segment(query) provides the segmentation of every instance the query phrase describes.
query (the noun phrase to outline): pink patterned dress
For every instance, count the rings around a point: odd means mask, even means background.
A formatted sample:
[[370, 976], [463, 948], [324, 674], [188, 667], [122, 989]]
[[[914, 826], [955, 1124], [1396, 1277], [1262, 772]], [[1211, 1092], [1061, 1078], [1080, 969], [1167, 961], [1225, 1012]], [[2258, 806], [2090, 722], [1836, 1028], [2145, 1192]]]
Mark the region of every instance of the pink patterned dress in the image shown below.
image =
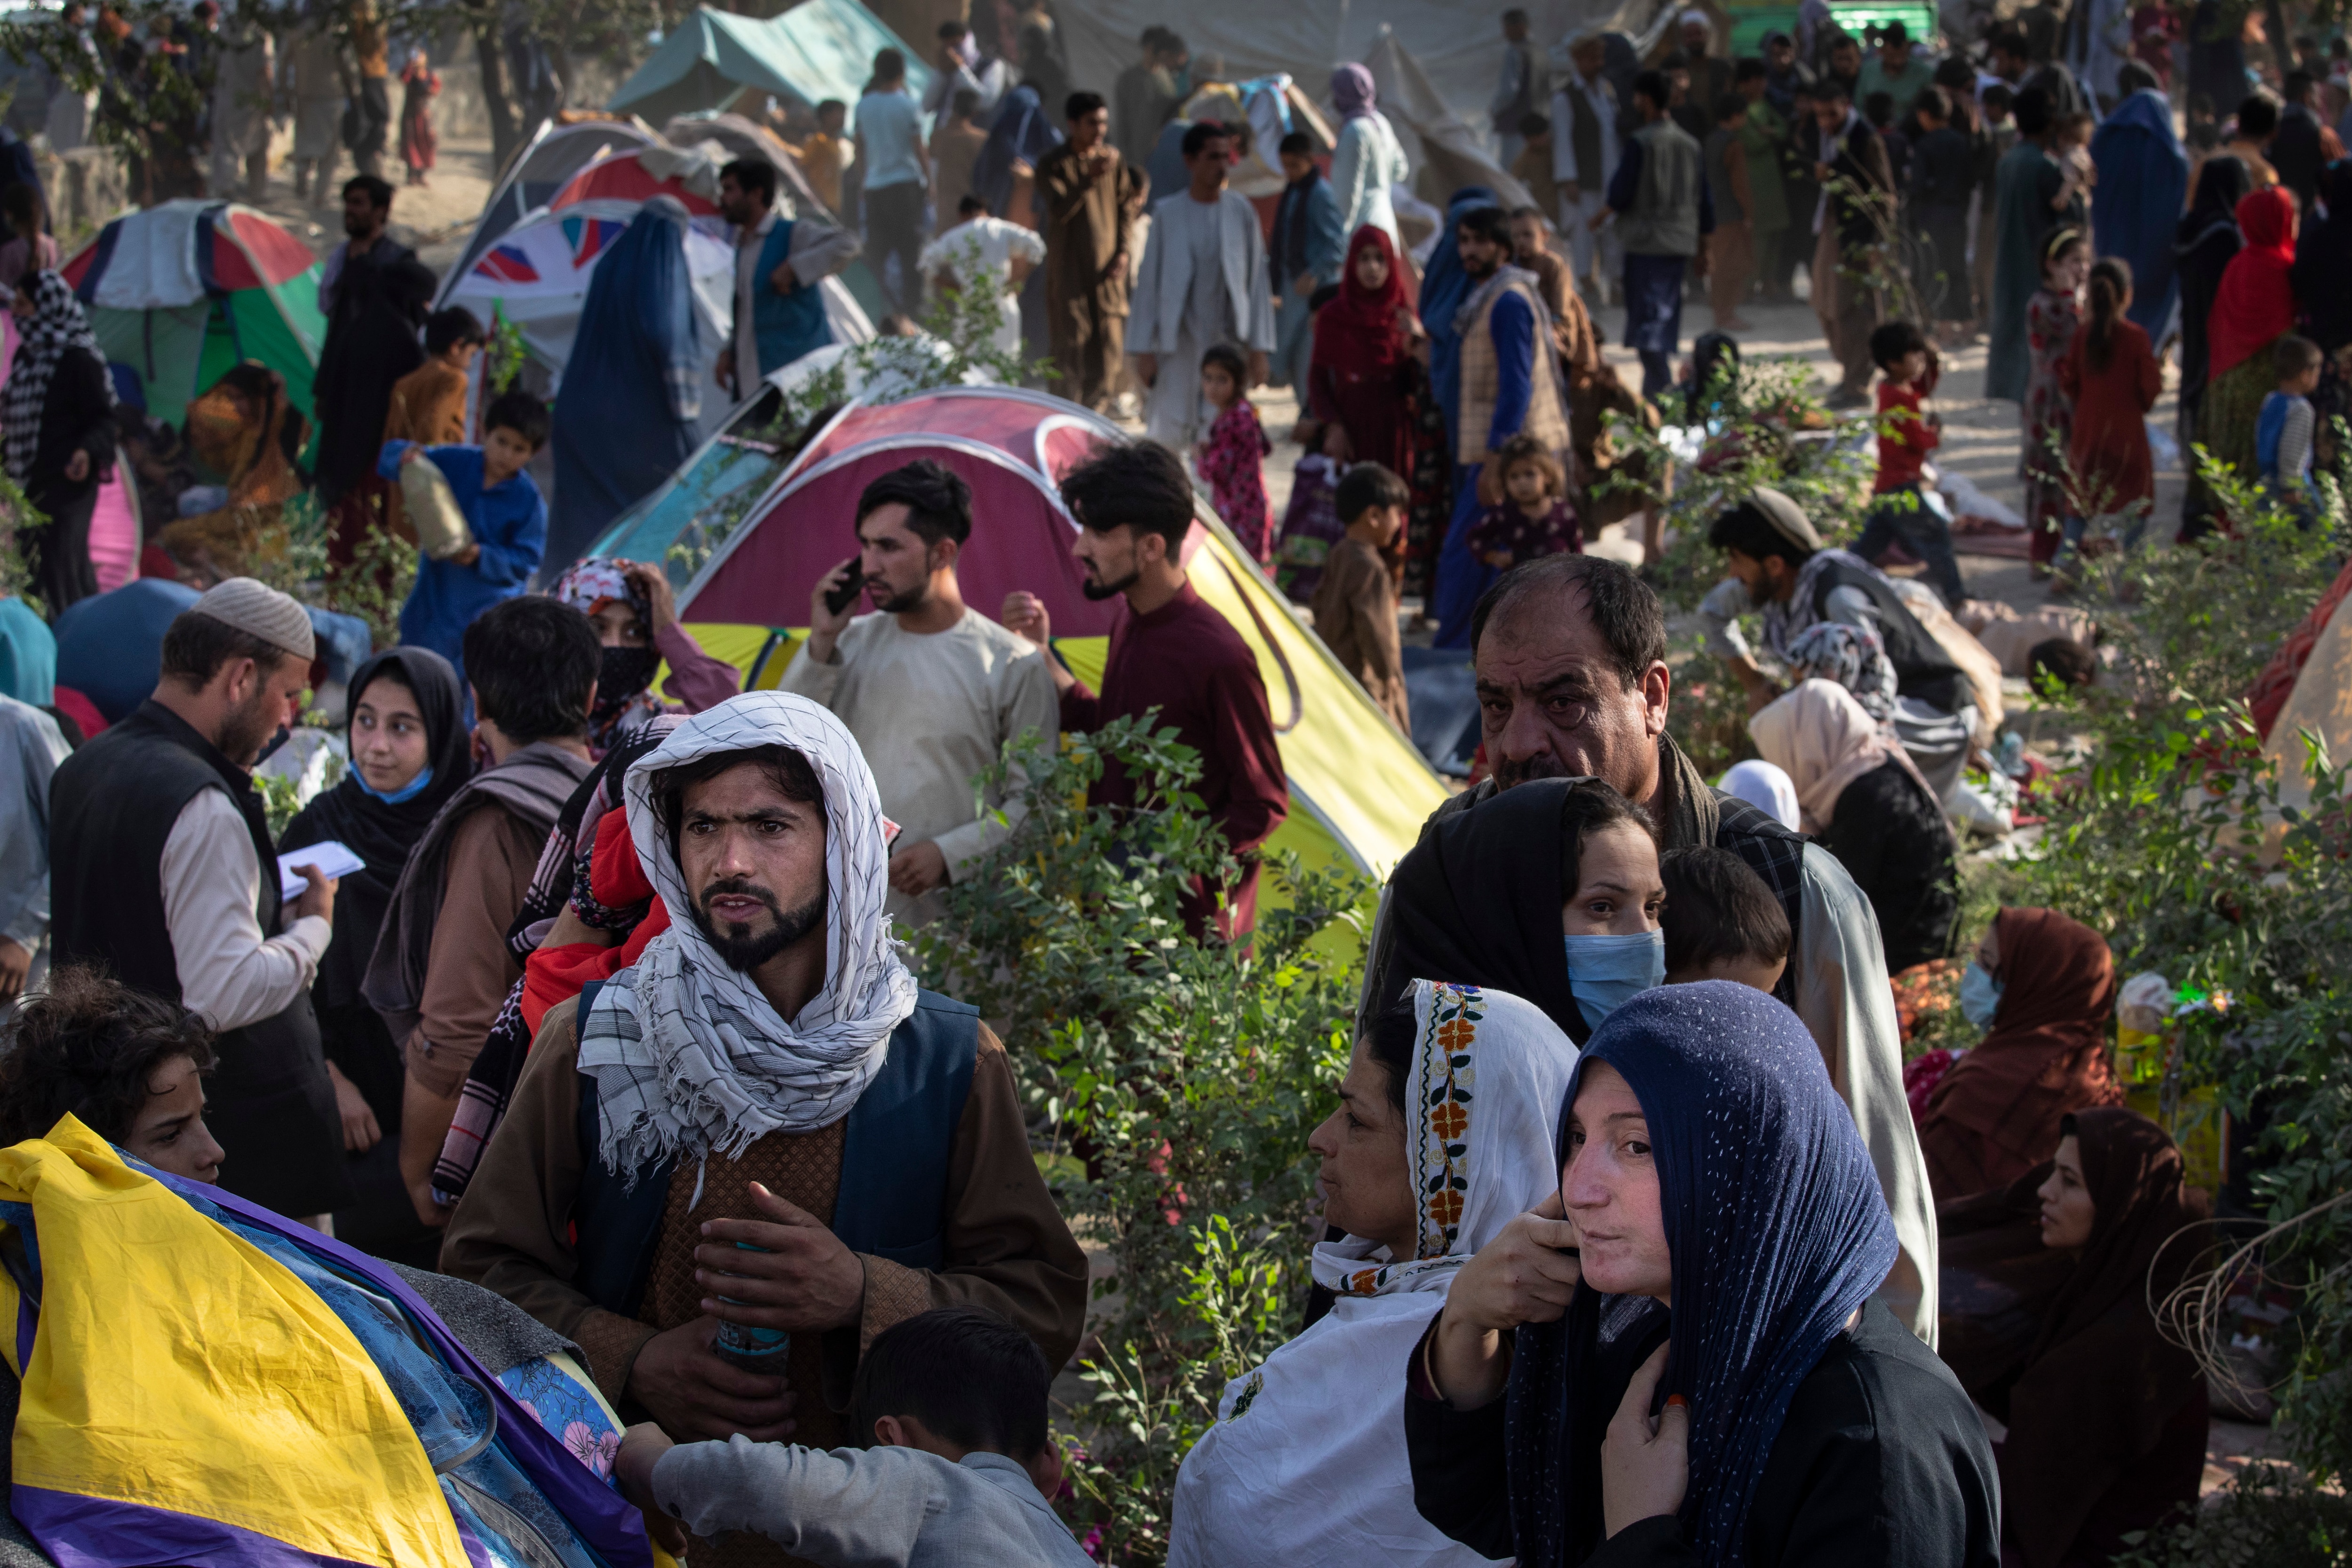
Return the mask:
[[1195, 452], [1198, 475], [1210, 485], [1214, 510], [1262, 570], [1271, 563], [1274, 542], [1268, 500], [1263, 478], [1262, 459], [1273, 450], [1250, 401], [1241, 397], [1222, 412]]
[[2043, 287], [2036, 290], [2028, 303], [2029, 378], [2023, 402], [2020, 477], [2023, 483], [2031, 559], [2045, 565], [2058, 553], [2066, 506], [2063, 456], [2072, 440], [2073, 404], [2060, 384], [2059, 367], [2067, 356], [2080, 321], [2075, 297]]

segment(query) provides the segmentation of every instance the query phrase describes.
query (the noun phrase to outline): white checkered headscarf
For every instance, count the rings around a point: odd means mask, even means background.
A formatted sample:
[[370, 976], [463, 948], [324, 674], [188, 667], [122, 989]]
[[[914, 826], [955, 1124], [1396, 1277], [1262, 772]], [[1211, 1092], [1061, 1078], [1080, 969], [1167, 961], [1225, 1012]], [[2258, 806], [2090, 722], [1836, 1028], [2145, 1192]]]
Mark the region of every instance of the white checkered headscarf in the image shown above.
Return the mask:
[[[630, 829], [643, 868], [671, 914], [671, 925], [647, 945], [638, 963], [604, 986], [580, 1030], [579, 1068], [595, 1078], [601, 1125], [600, 1155], [608, 1168], [623, 1174], [675, 1153], [732, 1157], [768, 1131], [813, 1132], [845, 1116], [881, 1066], [892, 1031], [915, 1010], [918, 985], [899, 958], [886, 911], [887, 830], [873, 778], [854, 738], [831, 711], [800, 696], [761, 690], [736, 697], [680, 724], [660, 746], [630, 768], [623, 789]], [[791, 748], [807, 757], [824, 792], [827, 890], [825, 984], [793, 1020], [782, 1018], [747, 973], [730, 968], [693, 922], [694, 900], [652, 798], [661, 772], [710, 755], [772, 744]]]

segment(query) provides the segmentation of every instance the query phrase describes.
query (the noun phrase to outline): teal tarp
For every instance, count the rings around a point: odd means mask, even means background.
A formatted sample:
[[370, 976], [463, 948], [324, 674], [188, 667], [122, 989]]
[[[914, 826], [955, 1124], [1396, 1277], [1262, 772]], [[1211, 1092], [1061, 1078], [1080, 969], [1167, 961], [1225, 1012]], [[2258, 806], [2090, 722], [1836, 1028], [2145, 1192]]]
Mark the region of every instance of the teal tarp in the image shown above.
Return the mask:
[[859, 0], [807, 0], [782, 16], [761, 19], [700, 7], [670, 34], [649, 59], [609, 99], [606, 108], [615, 113], [635, 113], [657, 125], [675, 114], [720, 108], [745, 88], [810, 105], [831, 98], [854, 105], [870, 74], [873, 57], [884, 47], [897, 47], [908, 58], [908, 84], [918, 96], [928, 90], [934, 74], [923, 56], [898, 37]]

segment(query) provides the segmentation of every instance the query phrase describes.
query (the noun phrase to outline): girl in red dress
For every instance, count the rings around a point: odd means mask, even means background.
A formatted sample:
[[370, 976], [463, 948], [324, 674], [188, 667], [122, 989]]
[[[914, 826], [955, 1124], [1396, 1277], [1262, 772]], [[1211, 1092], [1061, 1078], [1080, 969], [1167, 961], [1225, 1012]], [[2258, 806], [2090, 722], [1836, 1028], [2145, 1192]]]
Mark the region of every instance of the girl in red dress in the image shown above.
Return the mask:
[[2147, 523], [2155, 495], [2153, 463], [2145, 421], [2161, 392], [2162, 373], [2146, 331], [2125, 316], [2133, 298], [2129, 264], [2118, 258], [2097, 260], [2089, 272], [2086, 315], [2059, 368], [2059, 384], [2074, 406], [2068, 454], [2071, 474], [2064, 533], [2067, 553], [2078, 548], [2090, 518], [2121, 518], [2126, 545], [2136, 544]]

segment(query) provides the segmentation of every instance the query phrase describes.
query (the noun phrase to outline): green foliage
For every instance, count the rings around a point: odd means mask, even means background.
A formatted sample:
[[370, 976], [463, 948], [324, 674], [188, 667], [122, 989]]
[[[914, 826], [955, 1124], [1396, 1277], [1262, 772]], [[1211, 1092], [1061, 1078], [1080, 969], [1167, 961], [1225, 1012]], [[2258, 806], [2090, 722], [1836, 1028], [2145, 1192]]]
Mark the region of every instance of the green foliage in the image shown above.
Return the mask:
[[22, 549], [22, 537], [26, 531], [47, 526], [49, 519], [33, 506], [13, 479], [0, 469], [0, 597], [19, 596], [37, 614], [46, 615], [46, 605], [32, 587], [32, 572]]
[[2192, 1521], [2129, 1539], [2128, 1550], [2111, 1560], [2111, 1568], [2345, 1568], [2352, 1563], [2352, 1500], [2315, 1489], [2288, 1466], [2257, 1462], [2239, 1473]]
[[2211, 1000], [2182, 1015], [2183, 1047], [2168, 1092], [2212, 1087], [2235, 1115], [2263, 1127], [2251, 1184], [2263, 1219], [2282, 1228], [2260, 1251], [2264, 1277], [2295, 1295], [2295, 1363], [2279, 1397], [2294, 1458], [2319, 1479], [2352, 1473], [2352, 1407], [2344, 1370], [2352, 1363], [2352, 1207], [2329, 1201], [2352, 1190], [2352, 992], [2342, 962], [2352, 947], [2352, 796], [2311, 738], [2308, 805], [2283, 804], [2277, 770], [2265, 760], [2242, 696], [2284, 635], [2305, 616], [2341, 564], [2340, 546], [2209, 462], [2205, 473], [2238, 531], [2183, 547], [2094, 558], [2082, 568], [2116, 659], [2101, 685], [2066, 697], [2091, 734], [2087, 764], [2063, 782], [2036, 858], [2021, 866], [2016, 902], [2051, 904], [2103, 931], [2123, 973], [2151, 969]]
[[1711, 521], [1760, 486], [1779, 489], [1797, 502], [1828, 542], [1839, 542], [1858, 529], [1875, 472], [1874, 424], [1868, 415], [1832, 415], [1821, 403], [1812, 368], [1801, 359], [1784, 358], [1743, 361], [1731, 385], [1716, 388], [1709, 427], [1694, 461], [1686, 446], [1678, 457], [1666, 430], [1650, 431], [1638, 420], [1612, 414], [1606, 424], [1613, 446], [1629, 458], [1600, 489], [1601, 493], [1628, 493], [1662, 516], [1673, 537], [1664, 557], [1645, 573], [1672, 612], [1688, 610], [1724, 577], [1721, 554], [1706, 542]]
[[520, 326], [503, 314], [503, 310], [495, 303], [484, 349], [485, 380], [490, 397], [501, 395], [512, 388], [526, 363], [528, 353]]
[[[1179, 907], [1193, 877], [1229, 878], [1235, 863], [1191, 788], [1199, 756], [1145, 719], [1067, 737], [1056, 753], [1027, 737], [987, 782], [1010, 783], [1025, 813], [1005, 844], [948, 890], [949, 914], [914, 939], [924, 983], [972, 1002], [1003, 1033], [1064, 1212], [1116, 1259], [1117, 1279], [1103, 1283], [1102, 1352], [1086, 1365], [1096, 1395], [1079, 1416], [1083, 1450], [1071, 1465], [1080, 1531], [1099, 1531], [1102, 1561], [1150, 1564], [1165, 1554], [1169, 1497], [1181, 1457], [1213, 1419], [1222, 1389], [1287, 1337], [1307, 1286], [1315, 1196], [1307, 1136], [1328, 1110], [1349, 1049], [1370, 885], [1351, 872], [1307, 871], [1293, 855], [1269, 866], [1255, 937], [1240, 946], [1188, 935]], [[1086, 807], [1086, 790], [1113, 763], [1141, 785], [1134, 810]]]

